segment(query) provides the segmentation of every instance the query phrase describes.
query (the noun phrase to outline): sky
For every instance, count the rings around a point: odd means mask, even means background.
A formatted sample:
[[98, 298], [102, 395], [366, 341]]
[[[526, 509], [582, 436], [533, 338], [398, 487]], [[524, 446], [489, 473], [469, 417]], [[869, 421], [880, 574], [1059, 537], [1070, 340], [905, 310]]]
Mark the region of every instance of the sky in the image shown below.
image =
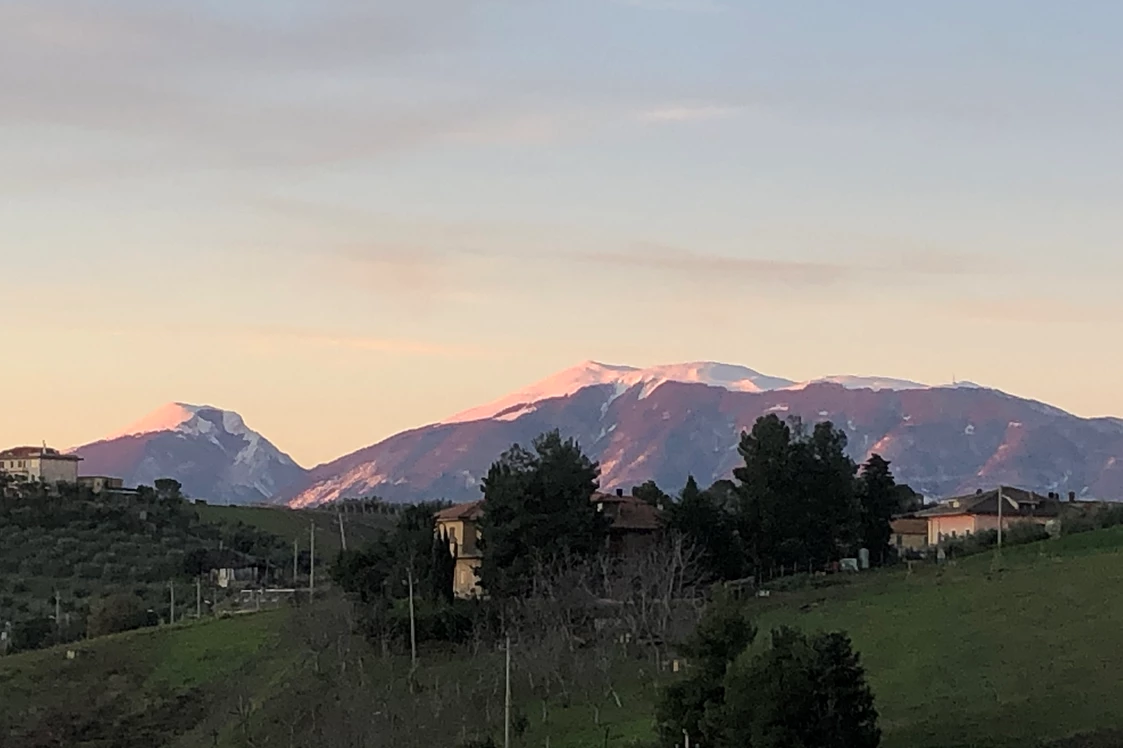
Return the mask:
[[0, 442], [74, 446], [104, 437], [170, 400], [234, 409], [299, 462], [309, 466], [487, 401], [586, 359], [637, 366], [712, 359], [798, 380], [842, 373], [890, 376], [934, 383], [969, 380], [1054, 404], [1081, 415], [1123, 415], [1120, 337], [1123, 273], [1123, 4], [1105, 1], [945, 0], [941, 3], [690, 0], [0, 0]]

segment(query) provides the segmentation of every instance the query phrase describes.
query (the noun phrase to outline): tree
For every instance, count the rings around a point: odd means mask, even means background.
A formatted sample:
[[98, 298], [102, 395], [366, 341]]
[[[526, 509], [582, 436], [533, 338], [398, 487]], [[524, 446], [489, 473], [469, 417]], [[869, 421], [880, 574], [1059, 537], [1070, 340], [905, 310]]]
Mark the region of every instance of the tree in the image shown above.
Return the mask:
[[873, 454], [862, 468], [857, 487], [857, 492], [861, 508], [861, 542], [869, 551], [874, 560], [884, 559], [890, 548], [891, 532], [890, 523], [895, 512], [899, 510], [900, 498], [896, 483], [890, 468], [890, 463], [877, 454]]
[[633, 487], [631, 494], [635, 498], [639, 499], [653, 506], [659, 507], [665, 505], [670, 502], [671, 497], [663, 491], [662, 491], [654, 480], [649, 480], [638, 486]]
[[745, 465], [734, 470], [738, 485], [737, 525], [748, 557], [756, 572], [773, 565], [821, 563], [837, 559], [843, 550], [852, 547], [857, 537], [859, 513], [854, 493], [856, 466], [846, 453], [847, 441], [845, 434], [828, 422], [818, 423], [809, 435], [798, 418], [785, 423], [773, 414], [759, 418], [750, 432], [742, 434], [739, 450]]
[[536, 438], [530, 451], [515, 444], [492, 465], [482, 485], [486, 506], [481, 523], [481, 547], [484, 555], [479, 574], [481, 583], [492, 596], [501, 597], [523, 594], [532, 588], [535, 568], [567, 557], [585, 558], [603, 549], [609, 524], [590, 500], [598, 487], [599, 466], [584, 455], [575, 440], [562, 438], [557, 430]]
[[790, 746], [814, 746], [818, 748], [876, 748], [881, 743], [873, 695], [865, 679], [864, 671], [848, 637], [841, 633], [826, 633], [810, 637], [795, 629], [781, 628], [772, 633], [770, 649], [753, 657], [743, 656], [730, 668], [725, 680], [724, 702], [720, 710], [713, 710], [712, 738], [709, 745], [784, 748]]
[[720, 595], [707, 609], [694, 634], [681, 648], [682, 653], [692, 660], [692, 672], [688, 677], [670, 686], [663, 693], [656, 708], [656, 719], [661, 743], [667, 747], [680, 745], [685, 733], [692, 742], [707, 745], [717, 745], [722, 729], [720, 714], [725, 702], [725, 678], [730, 667], [755, 639], [756, 629], [746, 616], [742, 607], [732, 596]]
[[434, 533], [432, 543], [432, 556], [427, 583], [427, 591], [431, 599], [435, 602], [452, 603], [454, 596], [454, 581], [456, 560], [451, 551], [450, 540], [446, 531], [439, 534]]
[[147, 611], [140, 597], [133, 594], [115, 594], [99, 599], [92, 605], [87, 623], [87, 633], [89, 638], [127, 631], [143, 627], [148, 623]]
[[702, 553], [702, 565], [709, 577], [721, 580], [731, 580], [740, 578], [744, 572], [745, 561], [734, 518], [726, 509], [713, 490], [701, 491], [693, 476], [690, 476], [677, 501], [669, 504], [664, 519], [667, 529], [685, 536]]
[[179, 481], [169, 478], [162, 478], [155, 480], [154, 484], [157, 495], [160, 500], [169, 501], [177, 501], [185, 498], [182, 492], [182, 485]]

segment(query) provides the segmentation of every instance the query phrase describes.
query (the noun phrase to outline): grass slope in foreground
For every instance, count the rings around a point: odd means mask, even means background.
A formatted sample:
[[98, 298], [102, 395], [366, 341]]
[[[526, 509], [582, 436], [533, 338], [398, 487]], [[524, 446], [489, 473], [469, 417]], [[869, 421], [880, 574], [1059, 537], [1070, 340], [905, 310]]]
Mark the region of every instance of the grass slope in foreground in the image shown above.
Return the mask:
[[[272, 612], [131, 632], [0, 659], [0, 693], [4, 696], [0, 715], [0, 744], [32, 748], [52, 746], [82, 746], [86, 748], [148, 748], [167, 745], [208, 746], [231, 731], [231, 706], [247, 695], [268, 695], [268, 684], [288, 661], [280, 642], [286, 611]], [[75, 660], [66, 659], [68, 649], [77, 652]]]
[[1123, 729], [1123, 565], [1123, 527], [1007, 549], [997, 561], [992, 553], [974, 557], [942, 569], [925, 569], [910, 576], [900, 572], [875, 574], [851, 585], [772, 600], [758, 618], [762, 630], [781, 623], [793, 623], [807, 629], [843, 629], [849, 632], [866, 665], [877, 699], [886, 746], [1025, 746], [1080, 734]]
[[[866, 665], [877, 697], [887, 747], [1043, 746], [1077, 735], [1087, 736], [1064, 747], [1115, 745], [1123, 724], [1123, 679], [1123, 527], [1006, 550], [999, 564], [988, 554], [945, 567], [871, 573], [831, 587], [782, 593], [751, 603], [762, 632], [783, 622], [809, 629], [848, 630]], [[241, 746], [236, 706], [253, 702], [260, 728], [265, 717], [291, 711], [293, 677], [306, 666], [308, 644], [287, 625], [295, 612], [281, 611], [190, 626], [166, 628], [85, 642], [78, 660], [68, 662], [60, 648], [0, 659], [0, 690], [6, 702], [0, 713], [0, 743], [22, 728], [20, 745], [148, 745], [205, 746]], [[550, 730], [542, 728], [535, 703], [519, 701], [530, 727], [521, 745], [542, 745], [548, 733], [555, 748], [603, 745], [606, 726], [610, 745], [620, 748], [650, 739], [653, 690], [637, 682], [618, 684], [624, 708], [600, 699], [601, 726], [593, 727], [592, 706], [583, 696], [565, 710], [552, 709]], [[491, 654], [479, 662], [430, 651], [423, 657], [422, 670], [456, 671], [465, 668], [500, 672], [500, 658]], [[399, 662], [381, 664], [375, 651], [362, 655], [380, 683]], [[320, 698], [331, 698], [333, 676], [324, 671]], [[316, 689], [300, 694], [301, 707], [311, 708]], [[112, 736], [135, 735], [138, 742], [116, 743]], [[79, 733], [85, 742], [58, 740]], [[109, 742], [90, 740], [100, 731]]]

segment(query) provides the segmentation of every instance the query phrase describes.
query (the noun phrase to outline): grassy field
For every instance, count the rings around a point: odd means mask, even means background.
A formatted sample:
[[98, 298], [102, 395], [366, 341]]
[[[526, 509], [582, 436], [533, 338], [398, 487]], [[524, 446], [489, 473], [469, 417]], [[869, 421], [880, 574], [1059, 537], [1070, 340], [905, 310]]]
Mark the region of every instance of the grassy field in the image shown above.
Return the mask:
[[[5, 706], [0, 711], [0, 744], [31, 748], [72, 745], [135, 748], [166, 745], [177, 733], [191, 738], [184, 745], [213, 745], [213, 730], [223, 734], [230, 730], [229, 703], [245, 693], [257, 691], [286, 661], [277, 645], [287, 612], [275, 611], [255, 615], [139, 631], [0, 659], [0, 688]], [[74, 660], [67, 657], [68, 650], [76, 653]]]
[[[958, 746], [1114, 746], [1123, 734], [1123, 685], [1123, 527], [1008, 549], [1002, 556], [980, 555], [945, 566], [871, 573], [819, 588], [808, 587], [749, 602], [764, 638], [771, 627], [790, 623], [808, 629], [847, 630], [861, 654], [877, 697], [887, 748], [954, 748]], [[312, 692], [294, 693], [294, 672], [304, 644], [287, 622], [302, 613], [287, 610], [190, 626], [165, 628], [82, 643], [79, 658], [68, 661], [63, 648], [0, 659], [0, 693], [4, 693], [0, 739], [22, 725], [51, 730], [93, 730], [98, 721], [148, 736], [149, 745], [164, 745], [150, 731], [162, 719], [177, 731], [177, 747], [240, 746], [238, 704], [254, 704], [260, 730], [328, 687], [312, 683]], [[578, 693], [569, 709], [551, 704], [548, 727], [520, 679], [515, 699], [530, 725], [520, 745], [543, 746], [547, 735], [555, 748], [585, 748], [606, 745], [623, 748], [651, 738], [655, 688], [637, 675], [616, 674], [620, 704], [598, 697], [598, 726], [587, 695]], [[501, 670], [501, 658], [492, 652], [472, 661], [424, 657], [421, 676], [431, 683], [448, 683], [456, 671], [472, 669], [488, 679]], [[399, 658], [383, 664], [370, 652], [365, 677], [374, 683], [404, 669]], [[68, 744], [49, 734], [12, 744], [32, 746]], [[354, 694], [354, 706], [334, 707], [350, 714], [367, 702], [364, 694]], [[435, 721], [422, 699], [418, 719]]]
[[[1123, 528], [1112, 528], [1004, 550], [999, 560], [992, 553], [975, 556], [941, 568], [919, 567], [912, 573], [896, 570], [852, 577], [842, 584], [778, 594], [749, 602], [761, 631], [756, 647], [765, 645], [770, 628], [790, 624], [809, 630], [846, 630], [861, 654], [877, 698], [886, 748], [1061, 745], [1070, 746], [1123, 746], [1123, 613]], [[652, 692], [640, 689], [625, 694], [623, 711], [609, 706], [601, 716], [610, 728], [610, 745], [627, 745], [630, 738], [651, 738]], [[603, 733], [591, 728], [586, 709], [575, 707], [567, 719], [574, 724], [566, 739], [552, 741], [558, 748], [603, 745]]]
[[[308, 549], [310, 525], [314, 523], [316, 530], [317, 555], [324, 559], [333, 559], [341, 547], [339, 525], [336, 515], [328, 512], [294, 510], [283, 507], [257, 507], [199, 504], [194, 507], [201, 520], [219, 524], [234, 524], [240, 522], [276, 535], [290, 542], [298, 540], [303, 551]], [[392, 527], [396, 518], [390, 516], [371, 514], [344, 514], [344, 532], [350, 547], [359, 547], [372, 540], [382, 531]]]

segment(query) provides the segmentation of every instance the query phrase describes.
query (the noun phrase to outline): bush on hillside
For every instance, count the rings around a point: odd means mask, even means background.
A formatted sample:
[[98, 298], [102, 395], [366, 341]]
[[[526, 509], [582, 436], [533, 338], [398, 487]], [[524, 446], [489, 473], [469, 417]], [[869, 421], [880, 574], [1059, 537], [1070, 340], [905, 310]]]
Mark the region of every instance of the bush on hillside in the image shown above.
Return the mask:
[[726, 596], [717, 600], [706, 613], [692, 639], [681, 649], [691, 660], [691, 675], [665, 689], [656, 710], [660, 741], [667, 748], [681, 745], [685, 734], [692, 744], [720, 746], [749, 745], [756, 747], [811, 746], [818, 748], [878, 748], [881, 735], [873, 697], [858, 657], [845, 634], [838, 632], [810, 636], [790, 627], [774, 630], [769, 649], [755, 654], [749, 649], [757, 633], [738, 602]]
[[1068, 535], [1076, 534], [1123, 525], [1123, 505], [1103, 508], [1099, 508], [1087, 513], [1072, 516], [1062, 521], [1061, 528], [1061, 535]]
[[[945, 541], [945, 549], [951, 557], [963, 557], [985, 552], [997, 546], [998, 536], [997, 530], [987, 530]], [[1048, 530], [1043, 526], [1033, 522], [1018, 522], [1010, 525], [1003, 533], [1003, 547], [1023, 545], [1048, 539], [1050, 536]]]
[[866, 682], [864, 671], [847, 635], [835, 632], [809, 636], [790, 627], [773, 631], [770, 649], [751, 658], [741, 657], [731, 668], [725, 680], [724, 707], [713, 716], [710, 729], [719, 732], [721, 745], [784, 746], [815, 746], [819, 748], [878, 748], [881, 736], [872, 692]]
[[87, 636], [95, 637], [137, 629], [145, 626], [148, 622], [147, 612], [142, 599], [136, 595], [120, 593], [101, 598], [92, 604], [87, 624]]

